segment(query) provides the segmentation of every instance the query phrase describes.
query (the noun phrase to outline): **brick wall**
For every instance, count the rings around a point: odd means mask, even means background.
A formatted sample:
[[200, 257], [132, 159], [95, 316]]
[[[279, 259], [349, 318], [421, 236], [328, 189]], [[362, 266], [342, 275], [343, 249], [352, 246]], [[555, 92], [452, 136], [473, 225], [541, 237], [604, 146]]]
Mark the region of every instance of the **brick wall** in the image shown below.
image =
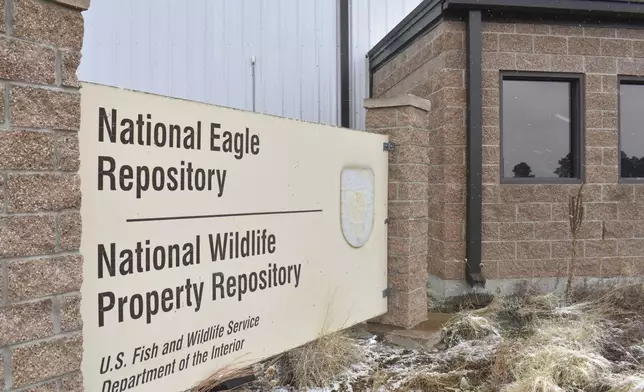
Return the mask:
[[81, 225], [79, 210], [81, 202], [79, 177], [76, 173], [79, 166], [78, 136], [80, 117], [80, 96], [76, 76], [83, 36], [83, 19], [80, 11], [89, 7], [89, 0], [0, 0], [0, 74], [0, 241], [0, 390], [56, 391], [67, 392], [83, 390], [80, 369], [82, 353], [81, 321], [79, 311], [82, 276], [82, 258], [79, 253]]
[[402, 96], [392, 99], [368, 99], [366, 118], [366, 123], [371, 132], [388, 135], [390, 142], [395, 144], [395, 149], [389, 152], [388, 217], [388, 286], [392, 291], [388, 297], [388, 313], [375, 321], [387, 324], [408, 327], [414, 326], [426, 319], [427, 309], [428, 211], [428, 155], [429, 135], [428, 124], [429, 101], [412, 96]]
[[[429, 201], [428, 248], [428, 270], [431, 275], [446, 280], [464, 280], [465, 239], [466, 137], [466, 101], [465, 78], [466, 59], [465, 48], [465, 23], [455, 21], [443, 21], [431, 31], [418, 39], [406, 49], [376, 72], [373, 77], [373, 87], [374, 97], [390, 97], [410, 93], [431, 101], [432, 106], [429, 118], [429, 150], [427, 158], [428, 190], [421, 195]], [[396, 172], [390, 172], [390, 176], [397, 176]]]
[[644, 186], [618, 184], [618, 88], [617, 75], [644, 75], [644, 30], [552, 25], [484, 23], [483, 82], [484, 164], [483, 247], [484, 271], [487, 279], [504, 278], [533, 278], [537, 280], [566, 275], [572, 248], [569, 226], [568, 205], [569, 194], [577, 194], [580, 185], [500, 185], [499, 70], [543, 71], [585, 73], [586, 109], [585, 149], [586, 181], [584, 188], [586, 215], [579, 237], [578, 252], [581, 256], [575, 275], [581, 277], [601, 277], [644, 274]]
[[[602, 277], [626, 275], [644, 275], [644, 257], [639, 254], [644, 245], [644, 185], [618, 184], [618, 75], [644, 76], [644, 29], [622, 29], [582, 26], [485, 22], [483, 38], [483, 183], [483, 269], [487, 280], [532, 278], [539, 280], [567, 275], [572, 243], [569, 227], [568, 204], [569, 196], [577, 193], [580, 185], [520, 185], [500, 184], [500, 109], [499, 70], [585, 73], [585, 173], [584, 198], [586, 202], [586, 214], [577, 249], [580, 256], [575, 275], [581, 277]], [[428, 162], [428, 270], [431, 275], [446, 280], [463, 280], [464, 269], [466, 152], [465, 23], [445, 20], [373, 74], [373, 97], [393, 97], [409, 93], [431, 100], [432, 106], [428, 127], [430, 131]]]

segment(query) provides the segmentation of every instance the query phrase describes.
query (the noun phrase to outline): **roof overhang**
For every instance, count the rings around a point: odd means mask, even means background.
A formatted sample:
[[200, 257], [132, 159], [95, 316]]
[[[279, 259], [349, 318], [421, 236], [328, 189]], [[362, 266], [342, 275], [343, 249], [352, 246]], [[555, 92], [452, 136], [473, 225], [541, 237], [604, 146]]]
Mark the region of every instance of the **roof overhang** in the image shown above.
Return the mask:
[[430, 29], [442, 18], [445, 0], [425, 0], [419, 5], [397, 25], [380, 41], [368, 52], [370, 71], [373, 72], [382, 66], [417, 38]]
[[535, 20], [544, 23], [551, 21], [570, 21], [578, 23], [600, 23], [608, 25], [619, 25], [643, 26], [644, 20], [644, 1], [608, 0], [455, 0], [424, 0], [380, 41], [368, 52], [370, 72], [374, 72], [411, 44], [417, 38], [430, 30], [444, 18], [453, 18], [458, 19], [464, 17], [469, 10], [481, 10], [486, 18], [514, 20], [521, 19]]

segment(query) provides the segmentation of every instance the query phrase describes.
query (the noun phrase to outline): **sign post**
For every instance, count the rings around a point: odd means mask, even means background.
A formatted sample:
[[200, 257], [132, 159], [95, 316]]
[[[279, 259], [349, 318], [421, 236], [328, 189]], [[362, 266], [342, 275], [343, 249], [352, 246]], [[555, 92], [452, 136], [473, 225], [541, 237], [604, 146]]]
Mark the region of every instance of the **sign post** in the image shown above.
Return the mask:
[[333, 332], [385, 313], [386, 261], [387, 153], [383, 151], [383, 136], [86, 83], [82, 89], [82, 117], [80, 139], [83, 226], [81, 250], [85, 259], [81, 309], [84, 341], [83, 372], [86, 391], [174, 392], [188, 389], [220, 368], [245, 366], [315, 339], [322, 333]]

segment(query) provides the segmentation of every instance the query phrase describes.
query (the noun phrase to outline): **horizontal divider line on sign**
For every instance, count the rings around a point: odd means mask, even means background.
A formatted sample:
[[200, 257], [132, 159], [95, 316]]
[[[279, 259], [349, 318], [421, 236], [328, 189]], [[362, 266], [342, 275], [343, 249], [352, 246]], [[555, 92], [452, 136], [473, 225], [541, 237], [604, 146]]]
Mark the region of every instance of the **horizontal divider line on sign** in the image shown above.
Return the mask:
[[220, 218], [232, 217], [249, 216], [272, 215], [302, 214], [307, 213], [318, 213], [324, 211], [321, 209], [315, 209], [313, 210], [304, 210], [282, 211], [259, 212], [239, 213], [220, 214], [208, 215], [181, 216], [167, 217], [136, 218], [126, 219], [126, 223], [146, 222], [157, 221], [180, 220], [197, 219]]

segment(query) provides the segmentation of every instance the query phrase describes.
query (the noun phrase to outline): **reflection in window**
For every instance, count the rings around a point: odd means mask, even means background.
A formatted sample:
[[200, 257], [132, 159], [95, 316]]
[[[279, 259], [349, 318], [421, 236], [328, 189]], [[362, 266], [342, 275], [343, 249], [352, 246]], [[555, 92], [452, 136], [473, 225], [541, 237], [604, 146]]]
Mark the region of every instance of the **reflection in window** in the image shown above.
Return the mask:
[[623, 80], [620, 84], [620, 143], [621, 149], [620, 154], [621, 178], [644, 178], [644, 123], [642, 113], [644, 113], [644, 84], [636, 84], [636, 82], [631, 80]]
[[551, 77], [547, 75], [529, 76], [514, 73], [503, 77], [502, 88], [502, 161], [504, 178], [527, 178], [542, 179], [579, 178], [578, 160], [575, 147], [578, 139], [578, 113], [571, 98], [578, 96], [579, 80], [562, 77]]

